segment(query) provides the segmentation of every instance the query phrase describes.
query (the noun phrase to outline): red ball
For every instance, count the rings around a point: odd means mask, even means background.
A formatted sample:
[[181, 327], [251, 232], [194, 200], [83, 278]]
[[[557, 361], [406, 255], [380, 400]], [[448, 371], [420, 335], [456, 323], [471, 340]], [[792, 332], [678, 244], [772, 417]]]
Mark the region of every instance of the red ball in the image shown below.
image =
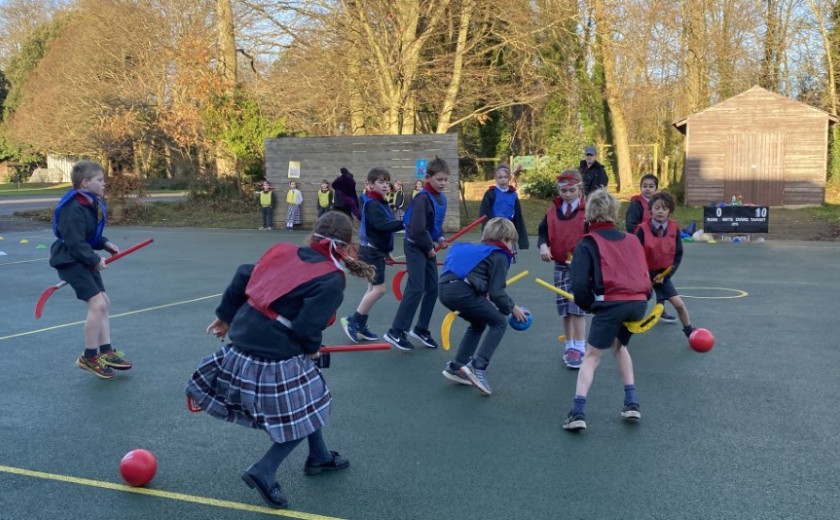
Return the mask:
[[689, 344], [691, 348], [697, 352], [709, 352], [714, 346], [714, 336], [710, 331], [704, 328], [697, 328], [689, 335]]
[[157, 467], [157, 463], [156, 459], [152, 453], [143, 449], [136, 449], [127, 453], [122, 459], [120, 463], [119, 470], [121, 476], [128, 485], [134, 487], [139, 487], [143, 486], [152, 480], [156, 473]]

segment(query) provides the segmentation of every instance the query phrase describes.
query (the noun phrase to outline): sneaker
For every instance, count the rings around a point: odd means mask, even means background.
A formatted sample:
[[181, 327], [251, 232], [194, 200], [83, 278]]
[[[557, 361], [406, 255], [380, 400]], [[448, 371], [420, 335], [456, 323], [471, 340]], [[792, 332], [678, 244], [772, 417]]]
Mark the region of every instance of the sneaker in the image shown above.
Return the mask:
[[124, 359], [124, 353], [118, 351], [112, 350], [108, 352], [100, 354], [99, 357], [100, 363], [117, 370], [128, 370], [132, 368], [133, 364]]
[[335, 471], [344, 469], [350, 466], [350, 462], [345, 458], [340, 456], [339, 452], [331, 451], [332, 459], [324, 462], [317, 462], [313, 459], [308, 457], [305, 463], [304, 470], [306, 475], [316, 475], [326, 471]]
[[366, 324], [365, 326], [357, 327], [357, 335], [359, 339], [369, 341], [374, 341], [380, 338], [368, 328]]
[[398, 349], [404, 351], [410, 351], [414, 349], [414, 347], [407, 339], [405, 332], [401, 331], [394, 333], [393, 330], [390, 330], [384, 334], [383, 339]]
[[578, 413], [570, 412], [564, 422], [562, 426], [564, 430], [572, 431], [585, 430], [586, 428], [585, 415], [582, 413]]
[[447, 363], [446, 368], [442, 371], [442, 375], [448, 380], [459, 384], [471, 386], [472, 382], [460, 372], [460, 370], [453, 369], [451, 363]]
[[641, 417], [639, 404], [635, 403], [630, 403], [624, 405], [621, 412], [621, 418], [625, 420], [632, 421], [638, 421]]
[[583, 354], [577, 350], [573, 349], [569, 349], [564, 352], [563, 360], [566, 366], [571, 369], [579, 369], [582, 363]]
[[425, 331], [420, 329], [414, 328], [409, 334], [414, 338], [420, 341], [425, 347], [432, 349], [437, 349], [438, 345], [432, 337], [429, 331]]
[[359, 343], [358, 334], [358, 329], [356, 324], [352, 317], [348, 316], [349, 317], [343, 317], [339, 320], [344, 331], [347, 336], [353, 343]]
[[75, 363], [80, 369], [91, 372], [98, 377], [105, 379], [109, 379], [115, 376], [113, 369], [105, 364], [101, 361], [101, 355], [94, 358], [85, 358], [84, 356], [80, 356]]
[[665, 323], [674, 323], [677, 321], [677, 317], [674, 316], [669, 314], [663, 310], [659, 320]]
[[486, 370], [476, 369], [471, 363], [461, 367], [460, 370], [461, 375], [465, 377], [485, 395], [491, 395], [492, 391], [486, 376]]

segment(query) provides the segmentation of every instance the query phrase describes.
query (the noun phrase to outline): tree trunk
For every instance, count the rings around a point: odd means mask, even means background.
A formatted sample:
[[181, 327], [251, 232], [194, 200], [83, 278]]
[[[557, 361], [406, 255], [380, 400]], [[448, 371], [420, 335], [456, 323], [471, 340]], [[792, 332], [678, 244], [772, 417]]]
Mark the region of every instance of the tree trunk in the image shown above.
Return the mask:
[[[234, 94], [237, 83], [236, 48], [233, 15], [231, 0], [216, 0], [218, 40], [219, 46], [219, 61], [220, 73], [224, 82], [224, 93], [229, 103], [235, 103]], [[232, 155], [223, 141], [215, 144], [215, 158], [217, 175], [221, 177], [231, 177], [237, 175], [237, 164], [236, 157]]]
[[598, 38], [596, 49], [602, 59], [604, 75], [604, 95], [610, 111], [609, 120], [614, 140], [613, 149], [617, 157], [618, 167], [617, 179], [619, 191], [628, 191], [633, 188], [632, 171], [627, 127], [615, 69], [615, 54], [612, 39], [612, 26], [605, 9], [603, 0], [594, 1], [595, 10], [596, 32]]
[[683, 3], [684, 34], [684, 42], [686, 54], [685, 69], [687, 110], [689, 115], [706, 108], [709, 104], [708, 82], [708, 65], [706, 53], [707, 29], [705, 1], [698, 0]]
[[461, 9], [457, 40], [451, 78], [447, 88], [439, 115], [436, 133], [443, 134], [448, 131], [452, 119], [452, 115], [459, 93], [464, 61], [467, 45], [467, 40], [471, 18], [475, 5], [474, 1], [466, 0]]

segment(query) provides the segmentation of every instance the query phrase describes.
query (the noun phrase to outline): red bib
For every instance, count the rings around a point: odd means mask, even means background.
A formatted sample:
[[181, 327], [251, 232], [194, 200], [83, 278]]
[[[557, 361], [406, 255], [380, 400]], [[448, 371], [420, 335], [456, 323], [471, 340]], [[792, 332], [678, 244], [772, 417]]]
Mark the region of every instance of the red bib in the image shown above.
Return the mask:
[[651, 218], [650, 209], [649, 211], [648, 201], [644, 199], [641, 195], [635, 195], [631, 197], [631, 203], [634, 201], [638, 201], [643, 209], [641, 221], [636, 226], [640, 226], [650, 222]]
[[565, 262], [569, 255], [573, 253], [575, 247], [580, 239], [584, 236], [585, 218], [585, 202], [581, 198], [578, 208], [571, 218], [562, 220], [558, 217], [557, 212], [558, 205], [555, 203], [551, 205], [547, 211], [548, 234], [551, 254], [555, 261], [560, 262]]
[[255, 266], [245, 290], [250, 305], [272, 320], [276, 320], [279, 315], [270, 308], [271, 303], [300, 286], [316, 278], [334, 271], [343, 272], [330, 260], [312, 263], [301, 260], [298, 255], [299, 246], [285, 243], [281, 243], [274, 246], [264, 253]]
[[664, 269], [673, 265], [676, 253], [676, 244], [678, 228], [678, 224], [669, 218], [664, 236], [657, 236], [653, 231], [650, 223], [641, 224], [644, 236], [644, 248], [648, 271], [657, 271]]
[[651, 281], [646, 267], [644, 251], [637, 237], [631, 234], [626, 234], [622, 240], [614, 241], [603, 238], [598, 232], [592, 232], [587, 235], [593, 238], [597, 246], [600, 258], [601, 273], [605, 289], [603, 301], [646, 301], [651, 287]]

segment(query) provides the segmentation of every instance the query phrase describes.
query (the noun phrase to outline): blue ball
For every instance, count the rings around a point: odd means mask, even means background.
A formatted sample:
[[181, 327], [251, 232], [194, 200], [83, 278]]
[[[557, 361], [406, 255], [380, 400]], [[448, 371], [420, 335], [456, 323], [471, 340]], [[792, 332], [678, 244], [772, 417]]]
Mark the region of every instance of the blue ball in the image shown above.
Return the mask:
[[[527, 317], [526, 321], [522, 322], [518, 321], [512, 313], [509, 317], [509, 324], [514, 330], [521, 331], [527, 330], [533, 322], [533, 318], [532, 314], [528, 313], [526, 315]], [[520, 308], [524, 311], [527, 311], [527, 309], [523, 307]]]

